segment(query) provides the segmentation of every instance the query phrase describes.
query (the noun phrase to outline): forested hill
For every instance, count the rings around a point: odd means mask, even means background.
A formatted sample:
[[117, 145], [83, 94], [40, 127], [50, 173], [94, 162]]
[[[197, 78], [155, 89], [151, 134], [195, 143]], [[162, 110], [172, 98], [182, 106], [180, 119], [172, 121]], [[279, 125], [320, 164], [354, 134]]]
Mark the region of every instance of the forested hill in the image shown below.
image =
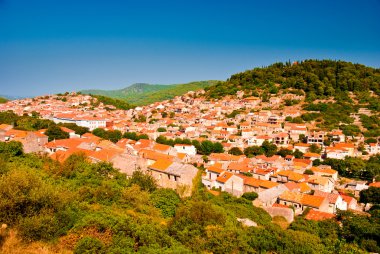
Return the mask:
[[257, 68], [233, 75], [225, 82], [220, 82], [213, 86], [206, 88], [208, 98], [219, 98], [228, 95], [233, 95], [240, 90], [244, 90], [248, 94], [256, 95], [257, 91], [267, 91], [271, 93], [276, 93], [278, 89], [284, 89], [289, 88], [300, 89], [306, 92], [307, 98], [311, 100], [328, 96], [333, 96], [342, 91], [372, 91], [379, 95], [380, 93], [380, 69], [376, 69], [359, 64], [354, 64], [350, 62], [327, 60], [306, 60], [301, 62], [289, 63], [276, 63], [267, 67]]
[[80, 92], [87, 94], [102, 95], [123, 100], [135, 105], [145, 105], [159, 101], [170, 99], [183, 94], [189, 91], [195, 91], [203, 89], [209, 86], [217, 84], [218, 81], [212, 80], [207, 81], [202, 81], [192, 82], [184, 84], [164, 85], [155, 85], [143, 83], [137, 83], [123, 89], [115, 90], [84, 90]]
[[0, 97], [0, 103], [5, 103], [9, 100], [5, 98], [3, 98], [5, 97]]

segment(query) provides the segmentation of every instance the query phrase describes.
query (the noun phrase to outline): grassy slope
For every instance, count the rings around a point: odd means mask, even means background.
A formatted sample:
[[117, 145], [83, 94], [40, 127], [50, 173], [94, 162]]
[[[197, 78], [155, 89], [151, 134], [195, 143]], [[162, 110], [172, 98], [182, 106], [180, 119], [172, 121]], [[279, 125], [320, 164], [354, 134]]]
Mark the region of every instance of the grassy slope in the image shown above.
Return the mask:
[[5, 103], [9, 100], [8, 99], [1, 97], [0, 98], [0, 103]]
[[217, 81], [212, 80], [208, 81], [202, 81], [192, 82], [184, 84], [164, 85], [155, 85], [145, 84], [139, 83], [123, 89], [117, 90], [83, 90], [82, 93], [101, 95], [124, 100], [131, 104], [138, 105], [146, 105], [154, 102], [163, 100], [170, 99], [183, 94], [189, 91], [194, 91], [199, 90], [217, 83]]

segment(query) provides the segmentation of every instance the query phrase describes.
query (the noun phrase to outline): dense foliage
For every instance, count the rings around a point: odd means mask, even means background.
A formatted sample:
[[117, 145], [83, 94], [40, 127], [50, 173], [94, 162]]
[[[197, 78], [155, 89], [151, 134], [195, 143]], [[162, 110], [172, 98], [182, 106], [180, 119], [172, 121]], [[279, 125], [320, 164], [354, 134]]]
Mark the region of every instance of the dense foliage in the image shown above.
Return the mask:
[[276, 63], [264, 68], [257, 68], [233, 75], [225, 82], [219, 82], [217, 85], [206, 88], [207, 94], [210, 98], [219, 98], [223, 96], [236, 94], [237, 91], [242, 90], [249, 94], [256, 93], [256, 90], [260, 90], [264, 89], [274, 94], [278, 88], [274, 84], [280, 84], [283, 89], [289, 88], [302, 90], [307, 93], [307, 97], [311, 100], [327, 96], [333, 96], [342, 91], [373, 91], [379, 95], [380, 93], [380, 70], [349, 62], [328, 60], [306, 60], [301, 62], [292, 64], [290, 63]]
[[[53, 245], [59, 243], [60, 248], [80, 253], [217, 253], [360, 253], [364, 250], [378, 252], [379, 240], [379, 217], [374, 209], [371, 217], [343, 213], [338, 216], [342, 226], [333, 221], [321, 222], [313, 222], [298, 218], [287, 230], [271, 222], [271, 217], [263, 210], [253, 206], [251, 202], [245, 198], [237, 198], [223, 192], [216, 196], [211, 195], [202, 185], [199, 177], [191, 197], [182, 199], [172, 190], [156, 188], [154, 180], [149, 176], [138, 170], [129, 180], [107, 163], [90, 164], [83, 154], [74, 154], [61, 164], [47, 157], [30, 154], [23, 154], [15, 143], [0, 143], [1, 151], [9, 151], [8, 156], [0, 156], [0, 211], [1, 223], [6, 223], [22, 237], [26, 244], [40, 240], [40, 245], [47, 242]], [[259, 227], [244, 227], [236, 218], [247, 218], [257, 223]], [[2, 242], [7, 241], [7, 236], [2, 236]], [[254, 198], [253, 194], [249, 198]]]
[[159, 136], [156, 140], [157, 143], [173, 146], [176, 144], [187, 144], [192, 145], [197, 149], [197, 153], [203, 155], [209, 155], [212, 153], [223, 153], [224, 151], [223, 145], [219, 142], [214, 142], [207, 140], [202, 140], [204, 141], [200, 142], [197, 140], [183, 139], [179, 138], [173, 139], [167, 139], [167, 138], [163, 136]]
[[105, 105], [111, 105], [115, 107], [117, 109], [127, 110], [135, 107], [135, 106], [130, 104], [125, 101], [117, 99], [104, 96], [100, 95], [90, 95], [98, 100], [96, 101], [98, 102], [94, 102], [93, 101], [92, 106], [97, 106], [100, 104], [98, 103], [103, 103]]
[[380, 155], [374, 155], [376, 156], [371, 156], [368, 160], [364, 160], [360, 158], [352, 157], [347, 157], [343, 160], [337, 159], [327, 158], [322, 161], [318, 160], [313, 161], [313, 165], [317, 166], [321, 164], [328, 165], [334, 169], [338, 171], [339, 175], [345, 177], [361, 179], [365, 180], [380, 179]]
[[57, 124], [50, 120], [38, 118], [38, 112], [32, 112], [32, 116], [26, 115], [20, 116], [11, 111], [6, 111], [4, 112], [0, 112], [0, 124], [6, 124], [13, 125], [15, 130], [34, 131], [43, 129], [47, 129], [45, 133], [48, 137], [50, 141], [57, 139], [62, 139], [69, 138], [69, 134], [61, 130], [59, 127], [65, 127], [75, 131], [76, 134], [81, 135], [85, 134], [85, 133], [89, 132], [89, 128], [78, 126], [72, 123], [61, 123]]

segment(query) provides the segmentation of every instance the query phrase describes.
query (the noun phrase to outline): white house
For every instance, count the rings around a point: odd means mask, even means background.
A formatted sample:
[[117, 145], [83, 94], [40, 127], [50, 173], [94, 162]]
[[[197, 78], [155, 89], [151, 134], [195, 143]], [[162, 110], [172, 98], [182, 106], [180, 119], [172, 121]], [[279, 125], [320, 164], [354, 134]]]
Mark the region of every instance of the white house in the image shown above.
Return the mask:
[[197, 150], [196, 150], [195, 146], [186, 144], [176, 144], [174, 147], [178, 153], [183, 153], [187, 154], [191, 156], [195, 156], [197, 154]]

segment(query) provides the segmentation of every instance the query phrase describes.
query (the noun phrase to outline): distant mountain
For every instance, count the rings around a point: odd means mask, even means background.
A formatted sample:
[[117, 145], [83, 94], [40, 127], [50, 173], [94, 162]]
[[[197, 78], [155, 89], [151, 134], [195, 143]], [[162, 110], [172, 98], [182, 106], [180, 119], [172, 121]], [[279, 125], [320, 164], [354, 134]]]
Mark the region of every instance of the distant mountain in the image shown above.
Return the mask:
[[138, 105], [145, 105], [159, 101], [170, 99], [183, 94], [189, 91], [195, 91], [200, 90], [213, 85], [217, 84], [218, 81], [212, 80], [207, 81], [202, 81], [192, 82], [184, 84], [162, 85], [155, 84], [137, 83], [122, 89], [116, 90], [82, 90], [81, 92], [85, 94], [101, 95], [110, 97], [126, 101], [131, 104]]
[[18, 96], [16, 96], [6, 95], [0, 94], [0, 97], [3, 98], [7, 99], [8, 100], [15, 100], [25, 98], [27, 97]]
[[1, 103], [5, 103], [9, 100], [7, 98], [1, 97], [0, 98], [0, 105]]

